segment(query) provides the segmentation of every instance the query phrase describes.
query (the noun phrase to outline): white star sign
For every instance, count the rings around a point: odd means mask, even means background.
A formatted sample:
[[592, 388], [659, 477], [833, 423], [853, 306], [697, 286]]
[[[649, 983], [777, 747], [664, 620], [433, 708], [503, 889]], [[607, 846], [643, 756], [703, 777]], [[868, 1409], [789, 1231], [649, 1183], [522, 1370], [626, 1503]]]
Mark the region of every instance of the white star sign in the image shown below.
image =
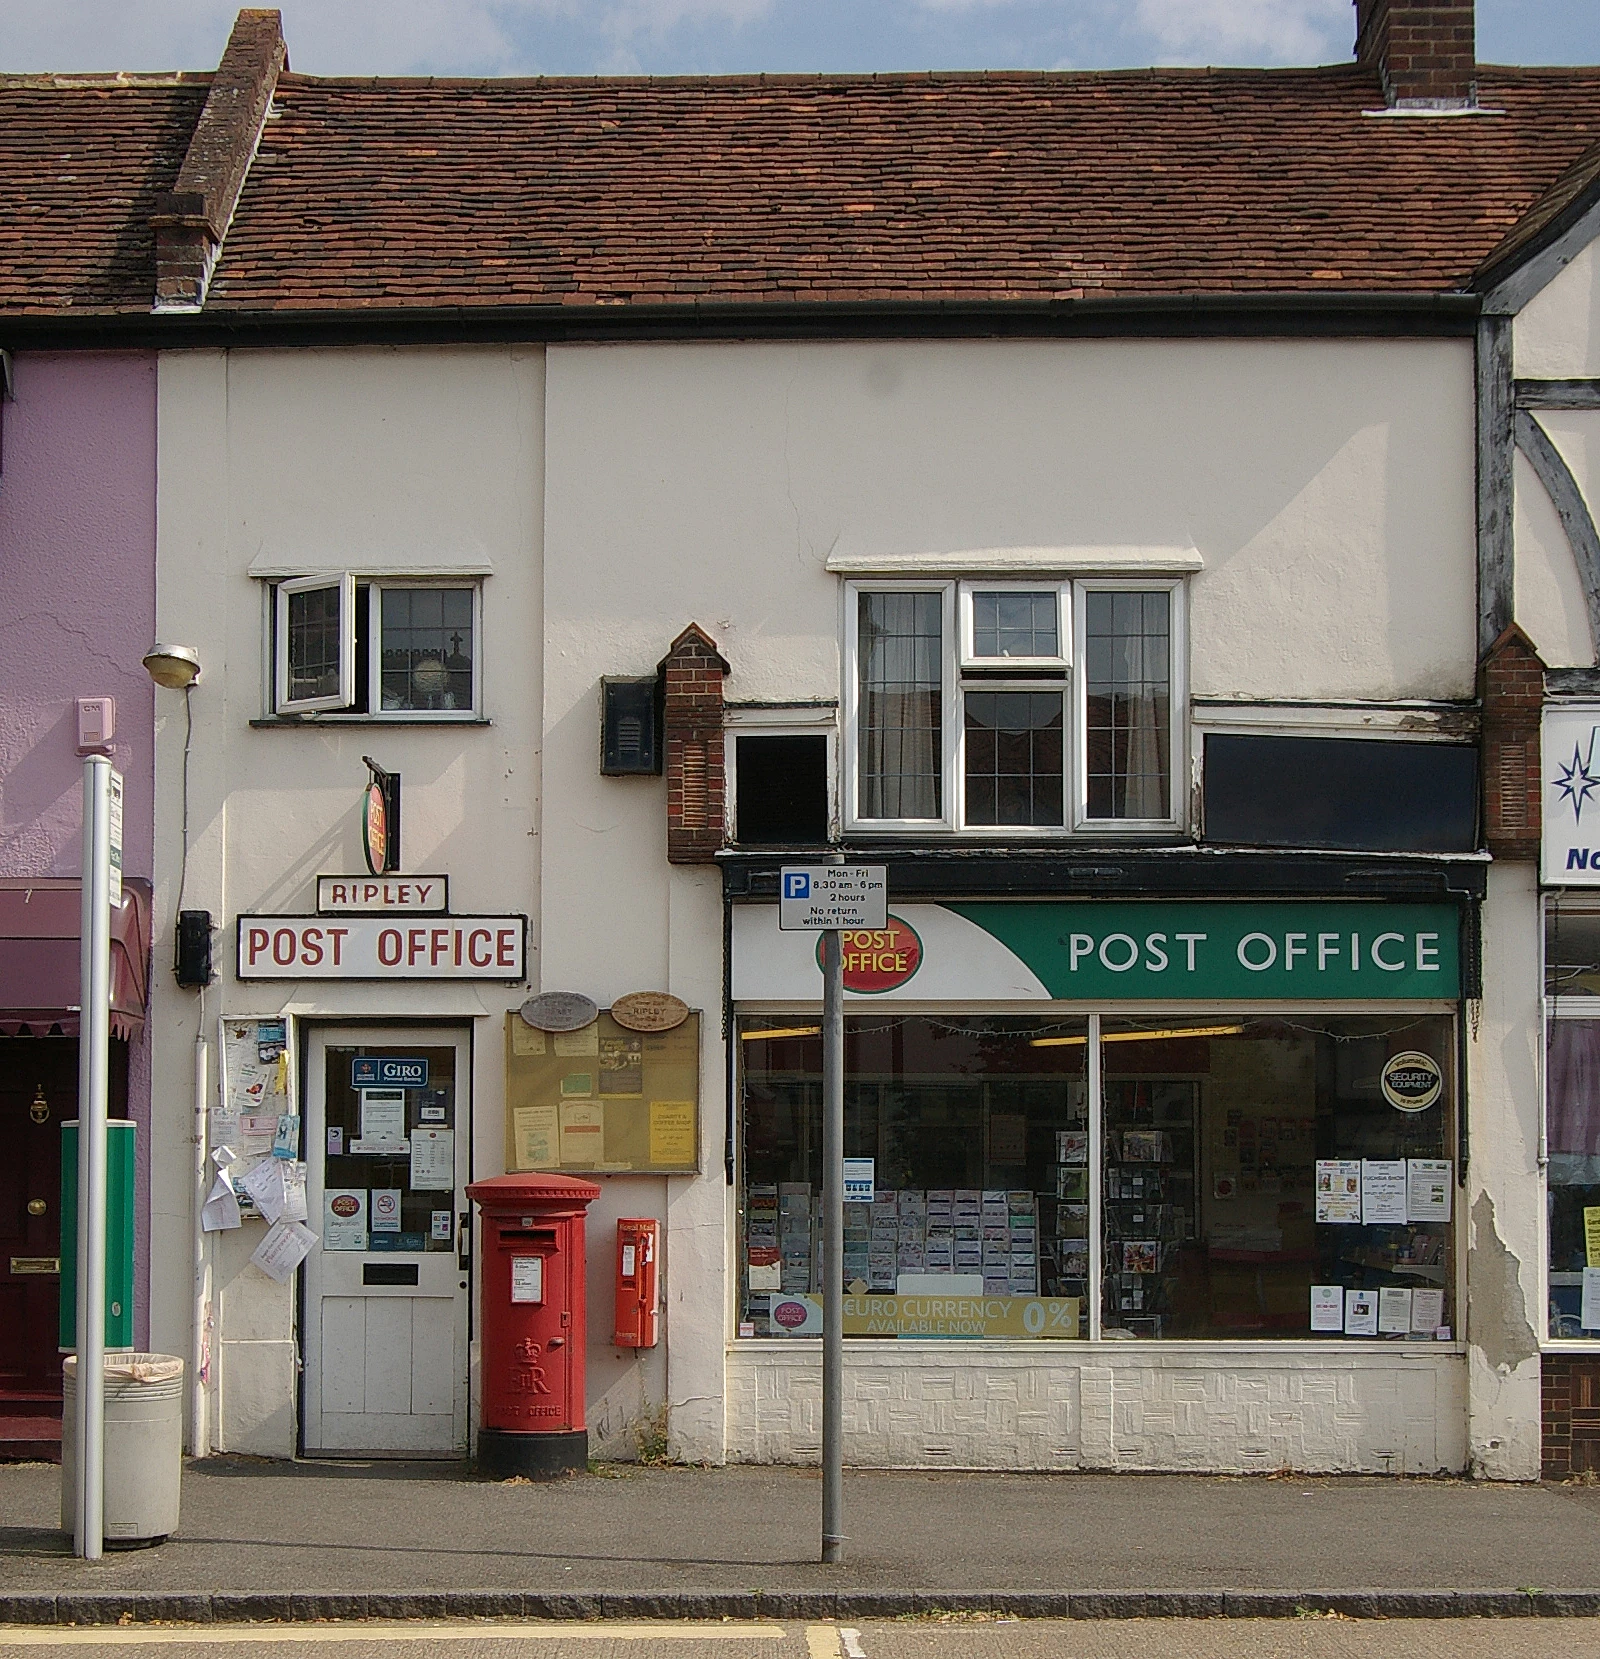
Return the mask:
[[1600, 776], [1594, 772], [1594, 754], [1597, 735], [1600, 735], [1600, 727], [1591, 726], [1587, 745], [1575, 744], [1570, 764], [1558, 767], [1557, 776], [1549, 781], [1562, 797], [1572, 805], [1575, 821], [1581, 823], [1584, 807], [1591, 795], [1600, 790]]
[[1548, 885], [1600, 885], [1600, 704], [1547, 704], [1543, 714], [1542, 742], [1544, 790], [1542, 837], [1542, 880]]

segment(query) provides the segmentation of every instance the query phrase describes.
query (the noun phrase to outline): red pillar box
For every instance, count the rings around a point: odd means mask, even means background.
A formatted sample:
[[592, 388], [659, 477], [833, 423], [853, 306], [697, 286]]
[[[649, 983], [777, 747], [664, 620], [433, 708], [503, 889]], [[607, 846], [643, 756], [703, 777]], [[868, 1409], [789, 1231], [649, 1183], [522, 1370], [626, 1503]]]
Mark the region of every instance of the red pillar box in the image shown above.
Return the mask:
[[469, 1184], [467, 1194], [479, 1206], [481, 1251], [481, 1411], [477, 1450], [479, 1473], [494, 1478], [548, 1478], [586, 1467], [585, 1388], [586, 1312], [585, 1279], [585, 1211], [601, 1190], [590, 1182], [554, 1174], [510, 1174]]

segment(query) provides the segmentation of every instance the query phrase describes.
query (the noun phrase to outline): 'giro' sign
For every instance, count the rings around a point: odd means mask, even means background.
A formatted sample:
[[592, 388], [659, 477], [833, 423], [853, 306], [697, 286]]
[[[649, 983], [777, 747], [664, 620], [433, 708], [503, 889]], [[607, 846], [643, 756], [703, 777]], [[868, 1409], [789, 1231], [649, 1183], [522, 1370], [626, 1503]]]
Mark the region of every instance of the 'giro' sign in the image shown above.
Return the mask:
[[522, 916], [444, 916], [416, 922], [407, 917], [350, 915], [346, 916], [242, 916], [238, 917], [237, 974], [240, 979], [338, 979], [361, 980], [414, 979], [476, 979], [518, 983], [525, 979], [526, 918]]

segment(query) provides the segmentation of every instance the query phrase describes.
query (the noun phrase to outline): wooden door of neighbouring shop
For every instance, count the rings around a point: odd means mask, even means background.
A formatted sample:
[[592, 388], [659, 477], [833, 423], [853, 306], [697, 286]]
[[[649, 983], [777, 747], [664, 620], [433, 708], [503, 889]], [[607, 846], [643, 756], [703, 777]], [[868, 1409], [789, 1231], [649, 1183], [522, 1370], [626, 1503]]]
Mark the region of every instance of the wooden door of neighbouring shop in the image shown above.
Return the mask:
[[471, 1040], [466, 1030], [397, 1026], [316, 1029], [306, 1045], [306, 1120], [309, 1214], [322, 1242], [306, 1261], [302, 1334], [305, 1363], [301, 1438], [305, 1454], [464, 1457], [467, 1449], [469, 1268], [462, 1265], [469, 1156]]
[[[59, 1440], [61, 1360], [58, 1344], [62, 1124], [77, 1116], [78, 1044], [74, 1037], [0, 1037], [0, 1246], [0, 1457], [49, 1455]], [[127, 1045], [115, 1040], [110, 1046], [110, 1106], [115, 1117], [126, 1111]]]

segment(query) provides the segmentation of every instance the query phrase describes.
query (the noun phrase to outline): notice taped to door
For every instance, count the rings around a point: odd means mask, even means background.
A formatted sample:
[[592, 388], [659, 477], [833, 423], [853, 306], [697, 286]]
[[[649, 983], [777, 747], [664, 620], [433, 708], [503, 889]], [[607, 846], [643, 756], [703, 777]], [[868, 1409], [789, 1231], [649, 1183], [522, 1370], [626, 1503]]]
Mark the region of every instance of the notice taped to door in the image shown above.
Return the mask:
[[692, 1013], [672, 1030], [639, 1032], [620, 1027], [605, 1012], [582, 1031], [567, 1033], [535, 1049], [523, 1039], [524, 1023], [514, 1010], [506, 1015], [507, 1170], [694, 1173], [698, 1171], [700, 1014]]

